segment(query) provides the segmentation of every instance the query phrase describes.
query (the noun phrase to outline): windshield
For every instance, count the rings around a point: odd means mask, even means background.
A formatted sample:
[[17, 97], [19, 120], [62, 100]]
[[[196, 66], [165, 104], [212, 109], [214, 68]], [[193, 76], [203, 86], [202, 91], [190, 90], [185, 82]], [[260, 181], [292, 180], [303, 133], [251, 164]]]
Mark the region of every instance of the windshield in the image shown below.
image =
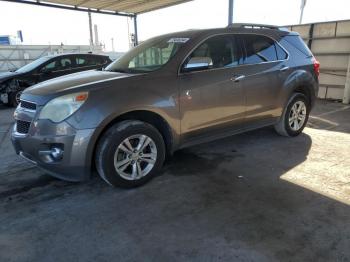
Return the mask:
[[21, 73], [25, 73], [30, 71], [36, 68], [50, 59], [49, 57], [42, 57], [22, 67], [15, 71]]
[[175, 38], [168, 37], [160, 39], [158, 38], [147, 41], [128, 52], [122, 57], [107, 67], [105, 70], [109, 71], [131, 73], [142, 73], [154, 71], [159, 69], [163, 67], [177, 52], [181, 46], [189, 40], [188, 38]]

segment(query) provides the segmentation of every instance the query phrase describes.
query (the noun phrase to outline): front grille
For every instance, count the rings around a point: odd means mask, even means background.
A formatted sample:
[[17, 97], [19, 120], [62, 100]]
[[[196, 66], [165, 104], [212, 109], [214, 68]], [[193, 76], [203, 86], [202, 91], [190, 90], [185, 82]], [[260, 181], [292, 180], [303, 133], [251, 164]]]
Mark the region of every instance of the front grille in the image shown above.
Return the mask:
[[34, 103], [22, 100], [20, 102], [20, 106], [23, 108], [31, 110], [36, 110], [36, 104]]
[[16, 131], [21, 134], [26, 134], [28, 133], [31, 122], [24, 121], [18, 120], [17, 119], [16, 126]]

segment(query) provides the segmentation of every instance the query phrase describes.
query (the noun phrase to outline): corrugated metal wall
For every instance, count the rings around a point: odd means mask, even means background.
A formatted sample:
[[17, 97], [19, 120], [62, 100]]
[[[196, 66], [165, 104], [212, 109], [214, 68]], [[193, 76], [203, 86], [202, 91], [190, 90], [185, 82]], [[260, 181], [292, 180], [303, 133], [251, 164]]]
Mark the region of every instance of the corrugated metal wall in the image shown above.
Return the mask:
[[349, 103], [350, 89], [350, 77], [349, 73], [350, 53], [350, 20], [338, 21], [331, 22], [296, 25], [289, 26], [290, 30], [298, 32], [306, 43], [311, 49], [315, 56], [321, 63], [320, 87], [319, 96], [320, 98], [331, 99], [336, 99], [343, 100], [344, 103]]

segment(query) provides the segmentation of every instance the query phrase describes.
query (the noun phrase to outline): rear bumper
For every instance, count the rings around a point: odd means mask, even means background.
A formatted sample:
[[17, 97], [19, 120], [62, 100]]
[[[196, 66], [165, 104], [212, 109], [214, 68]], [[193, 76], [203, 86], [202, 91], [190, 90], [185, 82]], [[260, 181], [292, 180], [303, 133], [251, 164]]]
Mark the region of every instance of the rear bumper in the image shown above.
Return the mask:
[[[94, 129], [76, 130], [66, 123], [64, 122], [57, 124], [47, 121], [36, 121], [32, 123], [28, 134], [23, 135], [16, 132], [16, 125], [14, 125], [11, 136], [12, 143], [15, 149], [16, 153], [32, 163], [43, 169], [51, 175], [64, 180], [71, 181], [83, 181], [90, 178], [91, 170], [91, 165], [88, 152], [90, 142]], [[50, 152], [56, 148], [60, 149], [62, 153], [61, 157], [55, 158]], [[51, 132], [44, 132], [49, 130]]]

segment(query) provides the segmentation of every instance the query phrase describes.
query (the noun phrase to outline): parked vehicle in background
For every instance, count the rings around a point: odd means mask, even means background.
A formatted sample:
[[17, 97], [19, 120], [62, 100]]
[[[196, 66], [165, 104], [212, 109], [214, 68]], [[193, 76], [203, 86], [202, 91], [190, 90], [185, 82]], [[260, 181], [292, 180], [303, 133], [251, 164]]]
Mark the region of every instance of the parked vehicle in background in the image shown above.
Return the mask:
[[94, 166], [105, 181], [114, 186], [135, 187], [146, 183], [160, 171], [165, 157], [178, 149], [266, 126], [273, 125], [279, 134], [292, 137], [300, 134], [307, 123], [310, 111], [313, 106], [318, 89], [319, 64], [298, 34], [269, 26], [234, 25], [227, 28], [202, 30], [192, 30], [160, 36], [144, 42], [101, 71], [90, 71], [59, 78], [36, 85], [23, 92], [20, 104], [15, 112], [16, 123], [12, 133], [13, 146], [18, 154], [58, 177], [72, 181], [80, 181], [88, 179]]
[[100, 69], [112, 62], [108, 56], [93, 54], [60, 54], [62, 55], [46, 56], [42, 57], [22, 67], [15, 71], [11, 72], [0, 73], [0, 97], [2, 102], [7, 105], [16, 106], [18, 105], [20, 96], [24, 89], [37, 83], [61, 76], [82, 71], [96, 69]]

